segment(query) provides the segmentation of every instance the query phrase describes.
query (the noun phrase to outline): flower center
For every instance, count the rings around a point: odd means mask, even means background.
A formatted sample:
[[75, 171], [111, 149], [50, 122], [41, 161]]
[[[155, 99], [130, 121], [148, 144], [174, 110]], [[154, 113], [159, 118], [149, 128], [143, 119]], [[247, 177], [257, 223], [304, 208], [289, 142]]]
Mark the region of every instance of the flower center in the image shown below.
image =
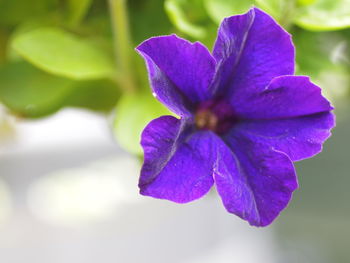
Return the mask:
[[196, 114], [195, 117], [195, 122], [198, 129], [205, 130], [215, 130], [218, 124], [218, 119], [216, 115], [211, 111], [208, 109], [199, 109]]
[[195, 124], [198, 129], [203, 130], [210, 130], [218, 134], [223, 134], [227, 132], [238, 120], [234, 113], [234, 112], [230, 104], [222, 100], [217, 101], [207, 101], [200, 104], [195, 114]]

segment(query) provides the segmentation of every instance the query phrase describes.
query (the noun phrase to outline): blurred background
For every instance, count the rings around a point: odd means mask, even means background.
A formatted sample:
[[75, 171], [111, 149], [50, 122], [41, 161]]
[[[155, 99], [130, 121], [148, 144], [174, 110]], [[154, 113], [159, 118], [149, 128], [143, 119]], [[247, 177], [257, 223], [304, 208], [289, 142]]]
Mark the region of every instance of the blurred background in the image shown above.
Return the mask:
[[[350, 139], [350, 0], [105, 0], [0, 0], [0, 263], [91, 263], [95, 262], [210, 263], [250, 262], [273, 263], [350, 263], [350, 166], [349, 157]], [[217, 28], [222, 18], [246, 12], [253, 4], [271, 14], [293, 37], [297, 52], [297, 74], [307, 75], [322, 88], [324, 95], [336, 106], [337, 125], [323, 152], [314, 158], [296, 163], [300, 186], [289, 206], [273, 224], [266, 228], [250, 227], [247, 223], [225, 211], [215, 191], [193, 203], [181, 205], [139, 196], [137, 184], [142, 155], [139, 143], [140, 132], [151, 119], [169, 112], [151, 96], [144, 64], [133, 49], [140, 43], [151, 36], [175, 33], [192, 41], [200, 41], [211, 49], [215, 40]]]

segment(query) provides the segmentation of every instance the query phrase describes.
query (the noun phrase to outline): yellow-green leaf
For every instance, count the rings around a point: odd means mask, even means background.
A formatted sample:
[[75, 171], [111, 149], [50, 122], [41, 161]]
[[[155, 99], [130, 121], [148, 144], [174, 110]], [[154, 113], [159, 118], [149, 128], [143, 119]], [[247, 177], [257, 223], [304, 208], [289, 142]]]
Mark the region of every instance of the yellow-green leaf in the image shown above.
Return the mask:
[[214, 21], [219, 24], [222, 20], [223, 18], [243, 13], [247, 12], [250, 7], [254, 4], [254, 0], [236, 1], [238, 0], [204, 0], [204, 4], [208, 13], [210, 17]]
[[50, 27], [36, 29], [25, 33], [16, 35], [12, 42], [12, 48], [25, 59], [29, 62], [43, 70], [55, 75], [62, 76], [74, 79], [95, 79], [111, 77], [114, 71], [113, 56], [104, 50], [98, 47], [87, 40], [76, 36], [59, 28]]
[[8, 107], [14, 113], [24, 117], [40, 117], [54, 112], [62, 106], [65, 97], [69, 93], [73, 83], [71, 80], [51, 75], [37, 69], [29, 64], [22, 62], [15, 62], [17, 63], [8, 64], [0, 69], [0, 101]]
[[323, 31], [336, 30], [350, 27], [350, 0], [318, 0], [313, 3], [303, 7], [299, 8], [294, 20], [297, 25], [306, 29], [314, 31]]
[[165, 9], [172, 23], [182, 32], [190, 36], [195, 38], [200, 39], [205, 37], [207, 32], [205, 28], [195, 24], [190, 21], [187, 17], [181, 5], [184, 1], [174, 0], [166, 0], [165, 3]]
[[125, 94], [118, 103], [116, 110], [116, 118], [114, 124], [114, 132], [118, 142], [125, 149], [130, 152], [134, 154], [142, 154], [142, 149], [140, 145], [140, 137], [143, 130], [148, 123], [152, 120], [163, 115], [167, 115], [171, 114], [163, 105], [154, 98], [148, 94], [136, 94], [132, 95], [128, 94]]
[[26, 62], [22, 61], [8, 64], [0, 68], [0, 102], [4, 104], [14, 113], [23, 117], [30, 118], [36, 118], [45, 116], [53, 113], [63, 107], [76, 107], [87, 108], [92, 110], [105, 112], [114, 108], [120, 95], [120, 91], [114, 82], [107, 80], [93, 80], [77, 81], [52, 75], [38, 69]]

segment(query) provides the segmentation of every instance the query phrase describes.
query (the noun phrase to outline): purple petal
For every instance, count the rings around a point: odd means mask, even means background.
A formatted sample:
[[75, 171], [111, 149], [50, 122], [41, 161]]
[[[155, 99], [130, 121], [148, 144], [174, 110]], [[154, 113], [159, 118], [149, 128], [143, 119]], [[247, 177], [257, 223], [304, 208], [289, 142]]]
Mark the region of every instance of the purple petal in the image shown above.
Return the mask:
[[137, 47], [137, 49], [147, 62], [151, 84], [152, 88], [158, 99], [176, 113], [180, 115], [187, 115], [194, 103], [208, 99], [210, 96], [208, 87], [213, 77], [215, 69], [215, 61], [206, 47], [198, 42], [192, 43], [186, 40], [180, 38], [174, 35], [150, 38]]
[[281, 76], [273, 79], [265, 89], [258, 93], [252, 94], [243, 101], [237, 100], [233, 101], [236, 114], [242, 118], [249, 119], [271, 119], [286, 118], [310, 115], [323, 112], [327, 112], [333, 109], [330, 104], [321, 94], [321, 88], [310, 82], [309, 77], [303, 76]]
[[220, 94], [230, 94], [231, 100], [243, 100], [247, 97], [264, 89], [274, 77], [282, 75], [292, 75], [294, 72], [294, 64], [295, 56], [294, 47], [291, 40], [291, 36], [282, 28], [267, 14], [256, 8], [252, 8], [247, 14], [235, 16], [224, 19], [219, 29], [218, 37], [215, 44], [213, 54], [219, 66], [218, 67], [214, 89]]
[[246, 220], [252, 225], [259, 226], [265, 226], [271, 223], [287, 205], [292, 196], [292, 192], [297, 188], [297, 180], [294, 168], [292, 163], [288, 156], [271, 148], [263, 144], [257, 143], [242, 135], [238, 135], [235, 137], [231, 137], [227, 147], [221, 146], [219, 161], [215, 170], [214, 178], [218, 192], [222, 199], [224, 205], [228, 212], [233, 213]]
[[215, 146], [212, 142], [212, 133], [208, 132], [198, 132], [193, 134], [188, 130], [186, 122], [170, 116], [164, 116], [152, 121], [145, 129], [142, 135], [141, 143], [144, 150], [145, 157], [140, 179], [139, 184], [141, 194], [157, 198], [170, 200], [179, 203], [185, 203], [199, 198], [206, 194], [213, 185], [212, 168], [212, 164], [216, 154], [213, 150]]
[[283, 153], [274, 150], [260, 143], [254, 143], [248, 138], [235, 133], [230, 139], [227, 146], [217, 135], [209, 131], [204, 131], [193, 133], [186, 122], [170, 116], [163, 116], [153, 121], [147, 126], [142, 135], [142, 144], [145, 154], [145, 159], [141, 174], [139, 185], [141, 194], [182, 203], [188, 202], [201, 197], [207, 193], [213, 184], [213, 174], [215, 179], [217, 189], [227, 210], [248, 221], [251, 225], [262, 226], [270, 224], [288, 203], [292, 193], [297, 187], [295, 172], [291, 160]]
[[334, 127], [335, 123], [333, 114], [328, 112], [295, 118], [275, 120], [258, 120], [245, 121], [238, 124], [234, 129], [246, 134], [253, 140], [267, 145], [285, 153], [294, 161], [301, 160], [315, 155], [322, 151], [322, 145], [327, 138], [331, 135], [330, 129]]

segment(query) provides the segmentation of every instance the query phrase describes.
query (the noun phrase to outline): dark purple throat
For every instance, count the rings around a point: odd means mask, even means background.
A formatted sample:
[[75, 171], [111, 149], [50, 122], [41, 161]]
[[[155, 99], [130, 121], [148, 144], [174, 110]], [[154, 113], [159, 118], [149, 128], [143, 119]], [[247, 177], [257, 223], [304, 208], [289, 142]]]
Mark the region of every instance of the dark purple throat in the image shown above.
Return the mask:
[[224, 100], [215, 100], [211, 101], [202, 102], [197, 108], [195, 115], [195, 124], [198, 130], [209, 130], [214, 132], [220, 135], [224, 134], [230, 130], [238, 121], [238, 119], [233, 110], [230, 104]]

